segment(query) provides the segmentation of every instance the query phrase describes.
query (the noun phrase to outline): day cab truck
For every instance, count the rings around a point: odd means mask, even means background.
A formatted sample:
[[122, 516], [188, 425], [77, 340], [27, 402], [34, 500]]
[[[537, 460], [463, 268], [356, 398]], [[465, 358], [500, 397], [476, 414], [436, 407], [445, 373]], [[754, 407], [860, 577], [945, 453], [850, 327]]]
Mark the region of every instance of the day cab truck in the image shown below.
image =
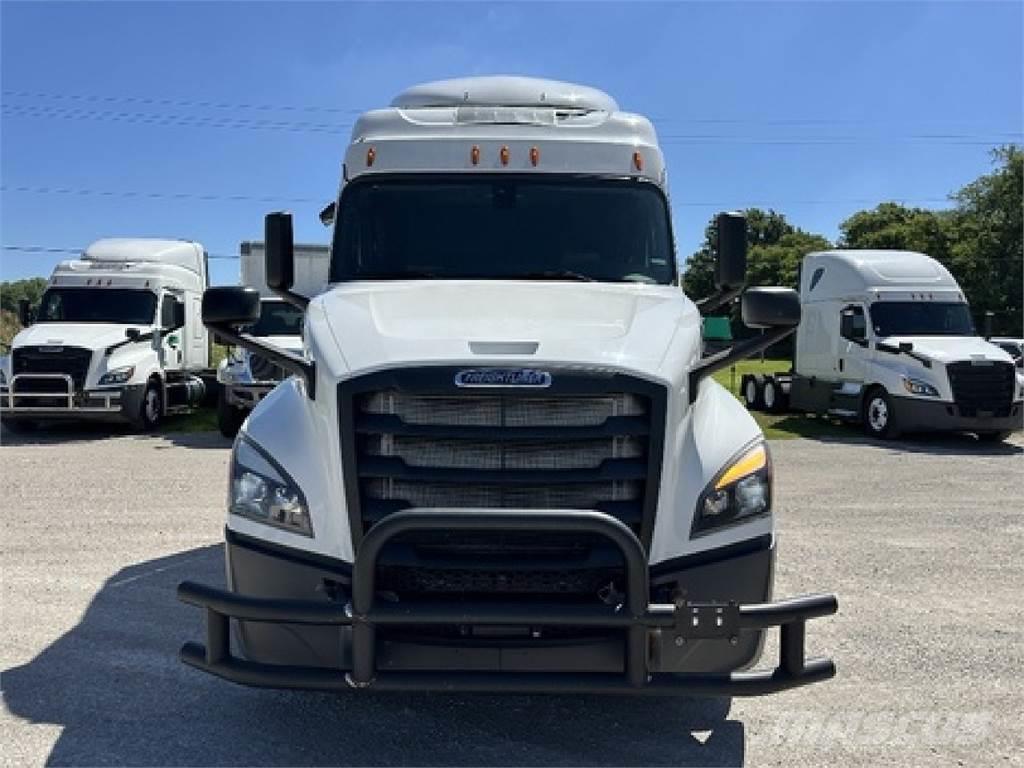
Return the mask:
[[[219, 429], [225, 437], [234, 437], [250, 410], [286, 376], [286, 371], [265, 357], [241, 347], [234, 347], [218, 366], [217, 373], [218, 388], [217, 419]], [[302, 355], [302, 309], [272, 293], [266, 283], [264, 268], [265, 252], [263, 242], [243, 241], [240, 247], [240, 284], [260, 291], [260, 315], [255, 324], [245, 330], [250, 334], [263, 338], [266, 342], [297, 355]], [[293, 291], [307, 298], [324, 290], [328, 283], [329, 246], [313, 244], [296, 244], [294, 248], [295, 262], [295, 283]]]
[[895, 438], [903, 431], [973, 431], [981, 440], [1000, 441], [1024, 426], [1024, 378], [1008, 351], [978, 335], [963, 291], [944, 265], [922, 253], [894, 250], [835, 250], [807, 254], [800, 269], [800, 295], [803, 317], [796, 334], [792, 373], [769, 376], [746, 375], [741, 380], [741, 391], [748, 408], [779, 412], [790, 410], [861, 422], [869, 436]]
[[156, 428], [166, 414], [185, 411], [201, 403], [205, 390], [204, 374], [210, 374], [208, 333], [201, 319], [201, 299], [208, 285], [207, 254], [201, 244], [185, 240], [114, 238], [95, 241], [77, 259], [61, 261], [54, 269], [35, 314], [24, 301], [18, 308], [23, 329], [14, 337], [10, 354], [0, 360], [0, 419], [12, 431], [25, 430], [43, 422], [75, 420], [123, 421], [142, 431]]
[[[293, 292], [294, 250], [290, 214], [270, 213], [265, 229], [267, 283], [278, 295], [304, 309], [304, 356], [296, 355], [240, 330], [259, 316], [259, 292], [247, 287], [212, 287], [203, 297], [204, 320], [211, 330], [293, 372], [254, 408], [233, 443], [226, 532], [227, 589], [185, 581], [178, 598], [206, 610], [206, 644], [187, 642], [180, 652], [185, 664], [241, 684], [282, 688], [618, 692], [723, 696], [764, 694], [825, 680], [836, 672], [832, 660], [805, 658], [806, 621], [837, 611], [832, 594], [773, 600], [772, 577], [776, 551], [773, 470], [765, 439], [748, 411], [708, 374], [789, 334], [801, 316], [795, 291], [764, 287], [742, 296], [743, 318], [767, 333], [710, 362], [701, 359], [701, 313], [680, 289], [663, 158], [651, 123], [593, 88], [546, 80], [483, 77], [418, 85], [356, 121], [334, 207], [329, 289], [309, 300]], [[737, 214], [719, 217], [718, 295], [704, 298], [708, 308], [739, 289], [745, 268], [745, 220]], [[782, 627], [778, 666], [753, 671], [767, 629]]]

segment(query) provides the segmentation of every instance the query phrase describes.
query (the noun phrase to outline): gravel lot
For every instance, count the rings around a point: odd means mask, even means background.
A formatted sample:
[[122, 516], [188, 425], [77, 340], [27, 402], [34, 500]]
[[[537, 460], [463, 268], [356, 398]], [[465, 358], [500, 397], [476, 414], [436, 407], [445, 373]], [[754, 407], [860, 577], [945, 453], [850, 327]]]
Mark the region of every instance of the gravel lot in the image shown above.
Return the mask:
[[138, 438], [86, 430], [19, 439], [4, 433], [0, 457], [4, 496], [3, 521], [2, 761], [10, 765], [385, 764], [452, 765], [734, 765], [1021, 764], [1024, 758], [1019, 675], [1024, 668], [1023, 506], [1024, 438], [993, 449], [965, 439], [879, 445], [851, 437], [838, 442], [795, 440], [773, 444], [780, 515], [777, 596], [833, 589], [840, 597], [840, 615], [808, 624], [810, 651], [833, 655], [840, 669], [836, 680], [772, 697], [724, 702], [621, 698], [349, 694], [329, 695], [248, 690], [204, 676], [177, 663], [176, 650], [184, 639], [201, 639], [201, 612], [175, 602], [173, 589], [184, 578], [223, 582], [221, 537], [227, 442], [209, 433]]

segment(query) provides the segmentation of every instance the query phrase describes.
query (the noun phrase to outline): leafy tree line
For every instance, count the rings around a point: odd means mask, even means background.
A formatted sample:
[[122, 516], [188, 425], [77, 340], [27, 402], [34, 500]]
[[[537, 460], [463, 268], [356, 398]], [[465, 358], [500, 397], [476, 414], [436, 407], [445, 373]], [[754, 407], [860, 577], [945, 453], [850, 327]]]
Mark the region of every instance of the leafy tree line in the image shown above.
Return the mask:
[[[1024, 239], [1024, 150], [1010, 145], [993, 152], [996, 169], [951, 195], [952, 209], [935, 211], [886, 202], [871, 210], [855, 213], [840, 224], [837, 247], [896, 249], [922, 251], [942, 262], [959, 282], [971, 304], [980, 333], [985, 311], [994, 312], [993, 328], [996, 335], [1021, 336], [1024, 317]], [[807, 232], [789, 223], [781, 213], [752, 209], [746, 211], [748, 219], [748, 285], [782, 285], [797, 288], [797, 268], [806, 252], [833, 247], [825, 237]], [[705, 242], [687, 262], [683, 283], [688, 296], [701, 297], [712, 293], [714, 256], [717, 245], [714, 219], [705, 230]], [[734, 329], [741, 333], [737, 307], [732, 308]]]
[[33, 306], [38, 305], [47, 282], [45, 278], [39, 277], [25, 279], [0, 283], [0, 309], [17, 314], [19, 301], [27, 298]]

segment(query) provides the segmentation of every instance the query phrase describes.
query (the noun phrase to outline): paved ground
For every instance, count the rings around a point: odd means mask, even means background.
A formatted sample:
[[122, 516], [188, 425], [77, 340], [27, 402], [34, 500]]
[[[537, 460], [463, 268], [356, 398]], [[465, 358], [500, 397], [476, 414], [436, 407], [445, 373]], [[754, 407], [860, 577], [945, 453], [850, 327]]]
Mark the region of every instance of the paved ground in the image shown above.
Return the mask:
[[840, 595], [841, 615], [809, 624], [811, 650], [833, 654], [841, 672], [832, 682], [770, 698], [718, 702], [561, 697], [410, 695], [324, 695], [248, 690], [205, 677], [175, 661], [180, 641], [201, 636], [200, 612], [175, 602], [173, 588], [181, 578], [222, 581], [220, 538], [227, 457], [226, 442], [212, 435], [114, 436], [90, 430], [20, 442], [7, 434], [0, 455], [3, 495], [2, 690], [2, 760], [10, 765], [387, 764], [452, 765], [733, 765], [1020, 764], [1024, 757], [1019, 676], [1024, 667], [1024, 575], [1023, 438], [998, 448], [982, 448], [969, 440], [876, 444], [796, 440], [774, 444], [780, 521], [779, 596], [830, 588]]

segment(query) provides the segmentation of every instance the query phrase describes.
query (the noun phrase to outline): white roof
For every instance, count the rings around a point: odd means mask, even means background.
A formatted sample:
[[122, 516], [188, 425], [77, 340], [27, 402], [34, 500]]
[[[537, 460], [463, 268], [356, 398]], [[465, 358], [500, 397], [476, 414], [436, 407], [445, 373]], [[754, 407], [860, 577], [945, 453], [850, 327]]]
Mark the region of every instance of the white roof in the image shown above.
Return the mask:
[[593, 87], [554, 80], [505, 75], [471, 77], [436, 81], [409, 87], [393, 99], [391, 106], [401, 108], [476, 106], [524, 106], [561, 108], [615, 112], [619, 109], [614, 99], [606, 93]]
[[205, 275], [204, 250], [202, 245], [193, 241], [143, 238], [107, 238], [96, 241], [86, 248], [82, 256], [83, 260], [95, 262], [122, 263], [151, 262], [179, 266], [201, 275]]
[[917, 291], [960, 292], [960, 287], [946, 268], [936, 260], [923, 253], [899, 250], [866, 250], [849, 249], [814, 252], [806, 256], [801, 275], [801, 293], [811, 300], [868, 291], [897, 292]]
[[[347, 181], [363, 174], [396, 172], [585, 173], [643, 177], [665, 186], [664, 161], [652, 123], [644, 116], [620, 111], [611, 96], [591, 87], [540, 79], [502, 76], [442, 81], [411, 87], [394, 99], [391, 107], [365, 112], [354, 124], [345, 160], [345, 177]], [[503, 148], [508, 149], [505, 161], [501, 161]]]

